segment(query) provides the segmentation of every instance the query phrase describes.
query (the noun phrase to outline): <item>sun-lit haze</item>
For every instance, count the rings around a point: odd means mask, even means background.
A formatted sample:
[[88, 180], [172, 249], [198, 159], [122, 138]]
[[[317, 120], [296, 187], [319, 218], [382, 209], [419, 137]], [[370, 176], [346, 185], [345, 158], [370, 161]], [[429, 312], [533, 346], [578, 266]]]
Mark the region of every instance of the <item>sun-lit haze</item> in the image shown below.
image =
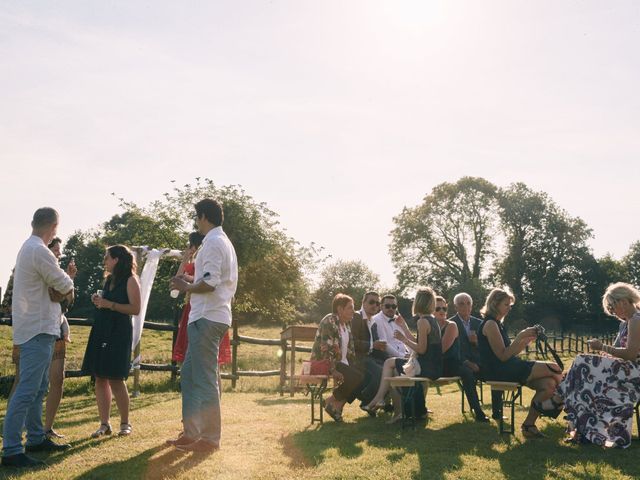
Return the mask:
[[75, 230], [95, 227], [120, 211], [112, 193], [145, 205], [176, 184], [192, 183], [195, 177], [210, 177], [217, 185], [236, 184], [280, 214], [281, 225], [302, 244], [316, 242], [335, 258], [364, 260], [389, 286], [395, 282], [388, 249], [392, 218], [406, 206], [415, 206], [437, 184], [467, 175], [481, 176], [501, 187], [518, 180], [545, 192], [572, 215], [581, 217], [593, 230], [592, 248], [597, 257], [609, 252], [619, 259], [639, 237], [640, 65], [640, 3], [631, 1], [312, 1], [151, 2], [9, 1], [0, 3], [0, 138], [2, 233], [0, 237], [0, 285], [4, 288], [34, 210], [48, 204], [61, 212], [59, 233], [63, 240]]

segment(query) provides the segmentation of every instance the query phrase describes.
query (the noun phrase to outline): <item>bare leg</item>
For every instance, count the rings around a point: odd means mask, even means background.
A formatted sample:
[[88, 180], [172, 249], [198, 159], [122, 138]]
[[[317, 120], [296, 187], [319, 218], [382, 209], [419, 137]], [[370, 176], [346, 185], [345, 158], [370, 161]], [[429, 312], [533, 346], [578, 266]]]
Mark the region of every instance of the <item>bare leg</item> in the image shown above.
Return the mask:
[[109, 380], [110, 388], [113, 393], [120, 416], [121, 424], [129, 424], [129, 413], [130, 401], [128, 392], [126, 384], [124, 380]]
[[375, 406], [383, 401], [390, 387], [390, 382], [385, 378], [396, 376], [397, 374], [395, 367], [395, 358], [389, 358], [384, 362], [379, 389], [375, 396], [372, 400], [366, 407], [373, 409]]
[[[531, 402], [541, 402], [551, 397], [557, 385], [555, 378], [551, 377], [534, 380], [528, 383], [528, 385], [535, 389], [536, 393]], [[532, 406], [530, 406], [528, 414], [523, 423], [525, 425], [534, 425], [540, 413]]]
[[64, 372], [65, 362], [65, 358], [61, 358], [52, 360], [49, 371], [49, 391], [46, 402], [45, 424], [44, 429], [47, 432], [52, 429], [54, 421], [63, 393]]
[[110, 410], [112, 398], [112, 394], [108, 379], [97, 377], [95, 383], [96, 398], [101, 424], [109, 424], [110, 418]]

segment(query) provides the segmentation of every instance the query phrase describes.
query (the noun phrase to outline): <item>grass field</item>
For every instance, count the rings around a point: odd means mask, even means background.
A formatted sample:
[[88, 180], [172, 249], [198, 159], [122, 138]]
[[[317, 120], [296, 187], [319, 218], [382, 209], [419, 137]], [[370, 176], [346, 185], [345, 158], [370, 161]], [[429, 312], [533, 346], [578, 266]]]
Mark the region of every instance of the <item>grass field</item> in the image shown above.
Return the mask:
[[[628, 450], [605, 450], [591, 446], [571, 446], [563, 444], [563, 422], [542, 420], [539, 425], [549, 438], [541, 440], [526, 440], [518, 433], [514, 436], [498, 435], [496, 424], [478, 425], [460, 414], [459, 393], [454, 386], [444, 388], [441, 396], [430, 390], [427, 404], [436, 412], [430, 421], [414, 430], [384, 425], [385, 416], [370, 420], [355, 404], [345, 407], [345, 424], [335, 424], [330, 419], [322, 426], [309, 426], [309, 399], [302, 395], [280, 397], [276, 392], [277, 378], [242, 379], [233, 393], [227, 381], [223, 398], [223, 443], [220, 451], [208, 457], [180, 453], [164, 445], [164, 440], [176, 434], [180, 427], [180, 397], [167, 380], [169, 374], [142, 372], [142, 396], [132, 399], [133, 436], [126, 438], [89, 439], [89, 435], [98, 426], [96, 406], [87, 379], [69, 379], [55, 427], [65, 434], [74, 448], [63, 454], [42, 456], [50, 465], [45, 469], [23, 472], [0, 468], [0, 478], [41, 479], [155, 479], [168, 478], [203, 479], [264, 479], [297, 478], [326, 479], [586, 479], [640, 479], [639, 445], [635, 440]], [[241, 345], [239, 353], [244, 369], [273, 369], [278, 367], [277, 348]], [[145, 331], [143, 338], [144, 361], [163, 363], [168, 361], [168, 335]], [[74, 344], [68, 355], [70, 364], [80, 361], [86, 334], [74, 327]], [[1, 366], [4, 372], [10, 371], [8, 328], [0, 328]], [[278, 338], [278, 329], [244, 328], [240, 334], [266, 338]], [[525, 407], [517, 407], [516, 420], [520, 424], [525, 415]], [[6, 400], [0, 400], [0, 414], [6, 412]], [[114, 408], [113, 424], [119, 422]], [[525, 391], [525, 406], [531, 396]], [[487, 388], [485, 398], [491, 397]]]

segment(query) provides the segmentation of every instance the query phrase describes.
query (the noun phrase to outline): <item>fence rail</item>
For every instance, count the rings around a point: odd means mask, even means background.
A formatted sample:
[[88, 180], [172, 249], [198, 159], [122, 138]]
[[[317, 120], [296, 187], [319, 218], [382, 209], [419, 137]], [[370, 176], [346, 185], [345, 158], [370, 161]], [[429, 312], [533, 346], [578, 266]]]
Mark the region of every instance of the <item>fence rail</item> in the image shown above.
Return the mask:
[[[238, 327], [235, 323], [232, 327], [232, 336], [231, 340], [232, 352], [231, 373], [221, 373], [221, 378], [232, 382], [232, 388], [236, 387], [237, 380], [241, 377], [259, 377], [280, 376], [282, 370], [268, 370], [260, 371], [250, 370], [246, 371], [238, 370], [238, 347], [242, 344], [283, 347], [282, 339], [267, 339], [238, 335]], [[134, 384], [133, 395], [139, 393], [139, 371], [170, 372], [173, 381], [175, 381], [180, 372], [180, 368], [175, 361], [168, 364], [157, 364], [141, 363], [132, 368], [134, 375]], [[144, 322], [144, 330], [167, 331], [173, 332], [172, 341], [172, 350], [176, 340], [178, 315], [174, 324], [151, 322]], [[90, 327], [94, 325], [94, 320], [90, 318], [68, 318], [69, 324], [75, 326]], [[77, 378], [89, 375], [79, 370], [65, 370], [65, 378]], [[12, 383], [14, 375], [0, 377], [0, 384]], [[12, 326], [11, 318], [3, 317], [0, 321], [0, 326]], [[298, 352], [311, 352], [311, 348], [296, 345], [294, 349]], [[292, 351], [291, 345], [287, 344], [284, 347], [285, 351]]]

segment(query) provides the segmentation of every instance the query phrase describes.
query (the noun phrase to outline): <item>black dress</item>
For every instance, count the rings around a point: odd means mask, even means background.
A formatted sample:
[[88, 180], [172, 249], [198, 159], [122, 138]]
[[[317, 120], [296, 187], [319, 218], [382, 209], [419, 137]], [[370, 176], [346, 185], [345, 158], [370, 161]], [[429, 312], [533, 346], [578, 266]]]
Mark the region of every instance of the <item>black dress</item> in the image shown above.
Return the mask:
[[506, 331], [501, 323], [488, 316], [481, 325], [478, 331], [478, 345], [483, 367], [482, 371], [483, 379], [488, 380], [511, 382], [517, 382], [524, 385], [530, 374], [535, 362], [524, 360], [516, 356], [511, 357], [505, 361], [501, 361], [494, 353], [484, 332], [484, 329], [489, 322], [493, 322], [497, 324], [505, 346], [508, 347], [511, 343]]
[[[129, 315], [113, 311], [109, 309], [97, 309], [94, 324], [91, 330], [82, 366], [82, 371], [93, 376], [110, 379], [127, 379], [130, 369], [132, 334], [132, 321]], [[111, 291], [111, 276], [105, 283], [103, 293], [104, 299], [121, 304], [128, 304], [127, 284], [128, 278], [122, 280]]]
[[[431, 331], [427, 337], [427, 351], [423, 354], [418, 354], [417, 358], [420, 365], [420, 371], [419, 377], [424, 377], [435, 380], [441, 377], [443, 372], [443, 367], [442, 340], [440, 328], [435, 317], [430, 316], [425, 317], [431, 327]], [[396, 369], [399, 374], [403, 375], [403, 369], [406, 359], [396, 359]], [[419, 344], [419, 333], [417, 339]]]

